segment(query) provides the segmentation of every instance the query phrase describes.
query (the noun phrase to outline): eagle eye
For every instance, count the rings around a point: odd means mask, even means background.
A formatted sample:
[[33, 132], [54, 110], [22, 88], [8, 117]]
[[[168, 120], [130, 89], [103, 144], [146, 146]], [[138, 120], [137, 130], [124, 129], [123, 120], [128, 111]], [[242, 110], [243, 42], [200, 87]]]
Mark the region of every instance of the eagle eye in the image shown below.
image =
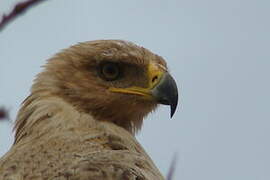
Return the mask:
[[107, 80], [108, 81], [112, 81], [118, 79], [120, 75], [120, 69], [119, 64], [110, 62], [106, 62], [106, 63], [101, 64], [100, 69], [100, 73], [103, 79]]

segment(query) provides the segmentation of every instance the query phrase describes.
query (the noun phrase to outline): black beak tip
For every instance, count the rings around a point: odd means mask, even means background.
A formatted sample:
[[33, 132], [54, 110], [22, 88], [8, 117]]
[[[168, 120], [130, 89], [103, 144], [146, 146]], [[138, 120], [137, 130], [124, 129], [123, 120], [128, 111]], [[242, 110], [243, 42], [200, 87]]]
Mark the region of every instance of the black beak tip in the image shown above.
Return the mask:
[[177, 106], [178, 102], [178, 95], [177, 93], [174, 99], [174, 101], [171, 105], [170, 103], [171, 114], [170, 112], [170, 117], [172, 118], [176, 111]]
[[171, 106], [171, 110], [170, 117], [172, 118], [176, 110], [176, 108]]

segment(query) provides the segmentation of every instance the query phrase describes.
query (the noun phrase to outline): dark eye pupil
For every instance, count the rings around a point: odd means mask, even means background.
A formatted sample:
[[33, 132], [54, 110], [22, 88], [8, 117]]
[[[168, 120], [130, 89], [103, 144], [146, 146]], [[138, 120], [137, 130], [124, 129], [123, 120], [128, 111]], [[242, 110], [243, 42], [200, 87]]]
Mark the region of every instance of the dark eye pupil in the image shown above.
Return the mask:
[[119, 77], [120, 71], [118, 64], [114, 63], [105, 63], [107, 64], [103, 64], [101, 67], [101, 73], [104, 79], [108, 81], [112, 81], [117, 79]]
[[111, 65], [107, 65], [106, 67], [105, 65], [104, 72], [105, 73], [108, 75], [113, 76], [117, 74], [117, 71], [115, 66]]

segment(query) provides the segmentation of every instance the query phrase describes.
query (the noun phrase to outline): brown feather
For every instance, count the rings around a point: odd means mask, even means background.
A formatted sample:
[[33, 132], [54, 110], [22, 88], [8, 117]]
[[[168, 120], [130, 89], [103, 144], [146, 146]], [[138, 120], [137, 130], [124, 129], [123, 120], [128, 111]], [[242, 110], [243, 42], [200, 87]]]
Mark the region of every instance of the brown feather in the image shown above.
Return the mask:
[[[141, 128], [144, 117], [156, 108], [157, 103], [141, 99], [134, 95], [119, 94], [108, 91], [108, 87], [124, 87], [135, 86], [147, 87], [146, 69], [151, 60], [166, 67], [165, 61], [160, 57], [141, 47], [129, 42], [117, 40], [101, 40], [81, 43], [65, 50], [52, 57], [45, 66], [45, 70], [38, 75], [33, 84], [30, 95], [23, 103], [17, 117], [15, 128], [15, 142], [11, 149], [0, 161], [0, 179], [30, 180], [35, 179], [102, 179], [106, 180], [113, 179], [163, 179], [161, 174], [135, 138], [134, 133]], [[122, 63], [127, 67], [126, 78], [117, 82], [106, 82], [96, 73], [96, 68], [101, 61], [112, 61]]]

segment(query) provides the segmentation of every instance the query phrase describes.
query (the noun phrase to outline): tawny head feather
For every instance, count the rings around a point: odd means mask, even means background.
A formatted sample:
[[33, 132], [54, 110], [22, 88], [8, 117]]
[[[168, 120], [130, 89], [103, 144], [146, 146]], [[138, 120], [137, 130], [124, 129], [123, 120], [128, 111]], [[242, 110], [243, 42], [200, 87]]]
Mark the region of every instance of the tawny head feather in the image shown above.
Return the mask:
[[[109, 90], [112, 88], [125, 88], [134, 87], [147, 88], [149, 84], [148, 68], [150, 63], [155, 64], [167, 72], [166, 62], [159, 56], [142, 47], [140, 47], [130, 42], [118, 40], [100, 40], [96, 41], [84, 42], [66, 49], [52, 57], [45, 66], [45, 70], [38, 75], [32, 87], [31, 94], [35, 96], [57, 96], [73, 106], [79, 112], [87, 113], [94, 117], [97, 121], [110, 121], [124, 128], [133, 133], [141, 127], [143, 119], [147, 114], [156, 108], [158, 102], [134, 94], [116, 93]], [[16, 128], [22, 127], [25, 122], [17, 121]], [[113, 69], [109, 64], [116, 65], [117, 69]]]

